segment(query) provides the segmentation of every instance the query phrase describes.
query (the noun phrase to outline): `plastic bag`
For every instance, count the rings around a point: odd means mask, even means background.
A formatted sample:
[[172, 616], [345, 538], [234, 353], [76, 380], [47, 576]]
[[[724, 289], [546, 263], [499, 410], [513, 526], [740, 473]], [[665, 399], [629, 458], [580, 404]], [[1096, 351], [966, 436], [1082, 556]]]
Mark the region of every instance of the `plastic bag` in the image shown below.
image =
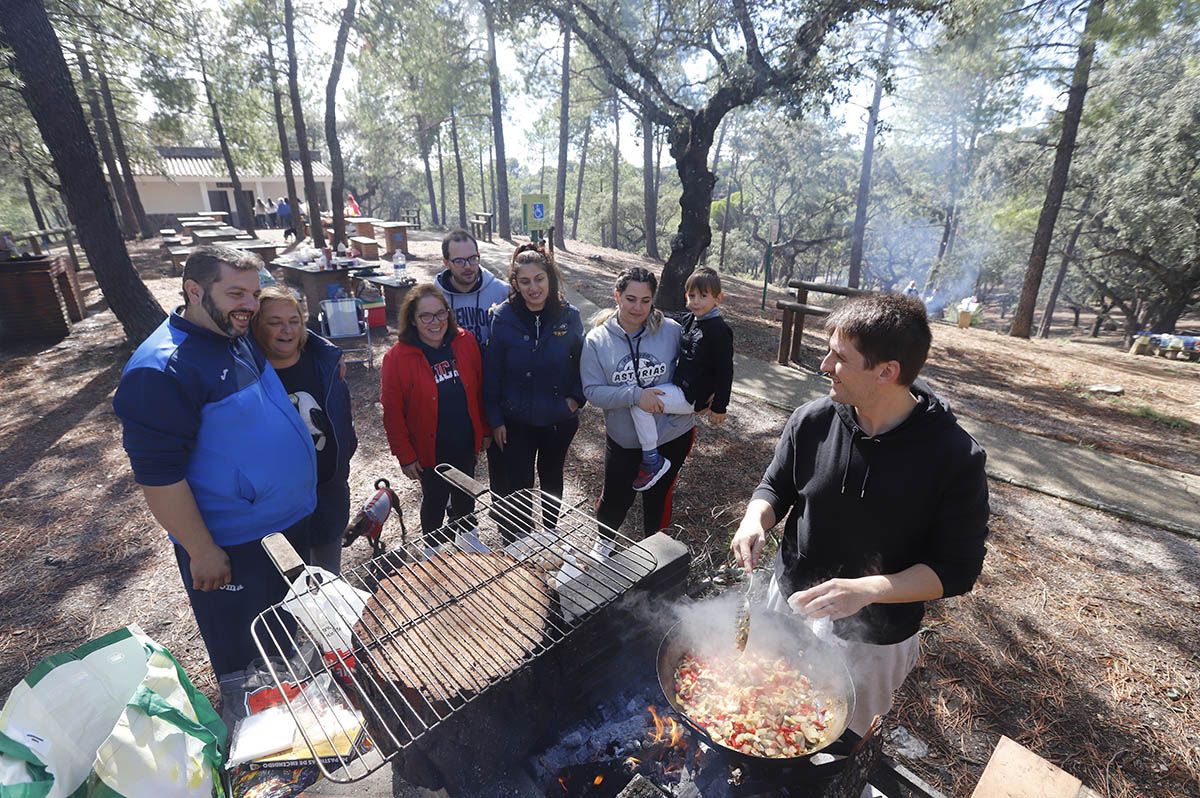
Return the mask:
[[305, 566], [305, 572], [292, 583], [288, 596], [280, 607], [293, 615], [322, 653], [349, 652], [352, 645], [352, 627], [359, 619], [370, 596], [368, 592], [354, 588], [341, 578], [321, 568]]
[[94, 795], [109, 798], [162, 798], [166, 796], [223, 796], [219, 774], [227, 735], [226, 727], [206, 698], [193, 686], [180, 665], [166, 649], [132, 625], [110, 633], [70, 651], [43, 659], [13, 690], [0, 713], [0, 798], [71, 798]]

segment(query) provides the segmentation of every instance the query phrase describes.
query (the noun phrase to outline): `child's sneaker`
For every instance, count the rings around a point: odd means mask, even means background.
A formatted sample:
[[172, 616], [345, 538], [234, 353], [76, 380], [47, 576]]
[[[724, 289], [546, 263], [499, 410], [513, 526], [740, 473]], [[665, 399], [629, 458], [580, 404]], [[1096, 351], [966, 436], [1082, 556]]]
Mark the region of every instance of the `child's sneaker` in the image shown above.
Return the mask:
[[655, 463], [642, 462], [637, 475], [633, 483], [634, 490], [639, 492], [646, 491], [658, 482], [670, 469], [671, 463], [668, 459], [660, 455]]

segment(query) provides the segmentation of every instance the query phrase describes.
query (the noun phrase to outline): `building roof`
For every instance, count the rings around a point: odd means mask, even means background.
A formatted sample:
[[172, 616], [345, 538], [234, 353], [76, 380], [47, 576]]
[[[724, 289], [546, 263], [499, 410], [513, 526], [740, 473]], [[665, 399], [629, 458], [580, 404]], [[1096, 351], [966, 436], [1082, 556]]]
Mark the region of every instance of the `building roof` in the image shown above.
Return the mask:
[[[156, 148], [161, 159], [158, 165], [139, 164], [135, 170], [139, 174], [160, 174], [172, 178], [198, 178], [227, 179], [228, 175], [219, 149], [200, 147], [172, 147], [162, 146]], [[248, 169], [245, 178], [283, 178], [283, 170], [281, 161], [275, 161], [269, 168], [260, 174], [255, 169]], [[328, 167], [320, 161], [317, 153], [310, 152], [314, 177], [319, 178], [333, 176]], [[293, 157], [292, 163], [293, 173], [297, 176], [301, 174], [301, 162]]]

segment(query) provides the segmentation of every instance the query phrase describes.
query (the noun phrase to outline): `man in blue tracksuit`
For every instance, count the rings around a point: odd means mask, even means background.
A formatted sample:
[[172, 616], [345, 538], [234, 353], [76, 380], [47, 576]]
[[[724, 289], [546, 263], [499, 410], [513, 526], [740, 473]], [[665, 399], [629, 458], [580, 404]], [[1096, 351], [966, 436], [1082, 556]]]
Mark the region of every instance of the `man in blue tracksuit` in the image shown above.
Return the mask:
[[185, 262], [183, 280], [185, 303], [139, 346], [125, 367], [112, 404], [123, 425], [123, 443], [150, 510], [172, 540], [181, 575], [217, 678], [245, 668], [258, 654], [249, 630], [253, 617], [285, 596], [286, 585], [261, 548], [260, 539], [273, 532], [286, 532], [295, 547], [304, 551], [307, 518], [315, 506], [316, 457], [310, 434], [272, 368], [245, 334], [258, 305], [260, 260], [256, 256], [219, 245], [196, 248]]

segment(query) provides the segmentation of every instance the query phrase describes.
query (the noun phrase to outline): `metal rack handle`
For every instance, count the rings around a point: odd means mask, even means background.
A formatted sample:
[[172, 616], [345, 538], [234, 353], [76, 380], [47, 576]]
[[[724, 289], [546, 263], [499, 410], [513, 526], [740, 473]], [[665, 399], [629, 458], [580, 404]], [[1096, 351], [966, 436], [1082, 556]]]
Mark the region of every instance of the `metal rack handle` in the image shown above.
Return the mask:
[[435, 472], [452, 485], [476, 499], [480, 498], [490, 492], [489, 488], [451, 465], [444, 463], [435, 466]]
[[304, 572], [305, 565], [301, 558], [283, 533], [272, 533], [263, 538], [261, 543], [267, 555], [288, 583], [290, 584]]

